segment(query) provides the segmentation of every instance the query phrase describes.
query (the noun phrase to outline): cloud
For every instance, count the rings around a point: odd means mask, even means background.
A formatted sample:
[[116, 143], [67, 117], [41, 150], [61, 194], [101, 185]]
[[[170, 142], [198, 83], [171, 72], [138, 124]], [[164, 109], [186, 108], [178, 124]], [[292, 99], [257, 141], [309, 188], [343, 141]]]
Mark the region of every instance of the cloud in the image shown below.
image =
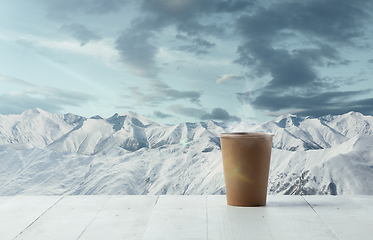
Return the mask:
[[[241, 65], [246, 74], [227, 74], [217, 77], [216, 84], [234, 84], [245, 77], [263, 82], [252, 84], [257, 88], [249, 94], [238, 93], [237, 98], [244, 104], [251, 104], [257, 109], [274, 112], [297, 110], [317, 114], [318, 108], [320, 113], [326, 109], [341, 109], [362, 106], [356, 99], [361, 95], [340, 91], [338, 87], [356, 82], [356, 78], [347, 80], [330, 81], [331, 77], [325, 76], [323, 70], [351, 65], [352, 61], [344, 51], [364, 47], [371, 38], [367, 29], [372, 19], [368, 12], [373, 8], [370, 0], [347, 1], [343, 0], [265, 1], [265, 7], [263, 1], [237, 0], [142, 0], [138, 1], [116, 0], [101, 1], [97, 0], [50, 0], [39, 0], [45, 2], [50, 16], [68, 23], [62, 26], [61, 30], [79, 40], [81, 45], [88, 44], [83, 48], [75, 41], [48, 44], [48, 49], [72, 49], [78, 53], [93, 53], [92, 45], [98, 45], [109, 39], [100, 39], [98, 32], [74, 22], [83, 15], [95, 15], [111, 13], [129, 6], [134, 12], [127, 16], [137, 16], [129, 23], [123, 23], [123, 28], [112, 45], [106, 44], [115, 48], [100, 48], [99, 54], [94, 55], [101, 57], [105, 53], [111, 53], [109, 59], [117, 58], [131, 74], [150, 80], [150, 85], [130, 88], [131, 95], [139, 105], [153, 106], [171, 101], [188, 101], [200, 107], [202, 92], [178, 90], [159, 81], [160, 75], [166, 67], [159, 60], [171, 59], [169, 49], [183, 51], [182, 55], [192, 57], [205, 55], [218, 49], [215, 56], [228, 55], [229, 47], [222, 49], [229, 39], [229, 44], [236, 44], [237, 38], [241, 41], [237, 49], [237, 56], [234, 62]], [[341, 105], [338, 100], [348, 101], [351, 105]], [[216, 110], [214, 114], [224, 116], [223, 111]], [[327, 101], [327, 106], [322, 104], [317, 98]], [[213, 114], [205, 111], [207, 117]]]
[[300, 109], [292, 109], [292, 110], [277, 112], [268, 112], [264, 115], [268, 116], [277, 117], [283, 115], [293, 114], [297, 114], [299, 112], [303, 110]]
[[[211, 17], [215, 14], [220, 14], [225, 13], [236, 14], [240, 12], [246, 12], [254, 6], [255, 1], [245, 0], [247, 1], [225, 0], [143, 0], [141, 4], [141, 9], [145, 16], [134, 21], [133, 27], [139, 30], [151, 31], [160, 30], [167, 26], [174, 25], [179, 33], [185, 33], [190, 36], [221, 36], [225, 31], [225, 24], [231, 20], [226, 21], [223, 25], [219, 25], [215, 18], [213, 23], [206, 23], [206, 19]], [[219, 20], [225, 21], [220, 18]]]
[[271, 79], [266, 88], [277, 89], [302, 88], [307, 87], [317, 88], [324, 87], [323, 83], [320, 79], [314, 67], [316, 65], [322, 65], [323, 58], [334, 59], [339, 59], [336, 52], [332, 54], [329, 52], [334, 52], [334, 49], [324, 50], [325, 46], [320, 46], [313, 49], [304, 49], [291, 52], [285, 49], [280, 49], [274, 48], [270, 45], [263, 44], [263, 42], [255, 42], [239, 47], [240, 58], [235, 61], [240, 64], [252, 66], [255, 77], [262, 77], [266, 75], [270, 75]]
[[245, 78], [239, 75], [231, 74], [225, 74], [221, 76], [216, 80], [217, 85], [218, 84], [219, 84], [230, 81], [235, 80], [242, 80]]
[[225, 110], [221, 108], [214, 108], [210, 114], [206, 110], [202, 109], [187, 107], [185, 107], [179, 104], [175, 105], [173, 105], [168, 107], [169, 110], [175, 113], [186, 117], [190, 117], [197, 118], [201, 120], [217, 120], [226, 122], [235, 121], [241, 121], [241, 119], [233, 115], [231, 115]]
[[226, 122], [235, 121], [237, 122], [242, 120], [236, 116], [232, 115], [231, 115], [225, 110], [221, 108], [214, 108], [211, 113], [208, 113], [201, 116], [201, 119], [204, 120], [209, 120], [209, 119], [225, 121]]
[[143, 0], [140, 4], [141, 16], [133, 20], [130, 27], [124, 31], [116, 41], [115, 45], [120, 54], [120, 59], [132, 74], [138, 76], [146, 78], [156, 78], [161, 70], [156, 60], [157, 55], [159, 52], [159, 47], [156, 42], [158, 34], [167, 27], [174, 26], [178, 33], [175, 38], [187, 43], [177, 47], [178, 50], [191, 53], [197, 55], [205, 55], [217, 45], [206, 38], [209, 36], [219, 37], [225, 34], [225, 28], [215, 23], [202, 23], [205, 21], [204, 17], [210, 17], [211, 14], [230, 13], [244, 11], [253, 6], [252, 1], [242, 1], [200, 0]]
[[9, 92], [4, 94], [0, 94], [0, 113], [5, 115], [8, 114], [18, 114], [28, 109], [40, 108], [46, 111], [53, 112], [57, 112], [63, 110], [63, 109], [60, 105], [53, 102], [46, 101], [45, 99], [33, 97], [29, 96], [28, 94], [15, 92]]
[[[317, 116], [328, 111], [341, 112], [360, 108], [354, 99], [367, 91], [352, 91], [348, 92], [336, 91], [331, 91], [333, 85], [319, 72], [320, 68], [341, 66], [348, 65], [351, 61], [342, 57], [341, 50], [347, 47], [352, 48], [361, 47], [366, 33], [365, 29], [371, 18], [366, 9], [371, 8], [369, 1], [362, 0], [354, 2], [343, 0], [333, 0], [327, 1], [317, 0], [315, 1], [285, 1], [273, 4], [266, 8], [258, 8], [251, 14], [244, 14], [239, 17], [236, 23], [236, 29], [243, 41], [237, 50], [239, 57], [234, 61], [247, 68], [253, 78], [267, 77], [270, 81], [262, 83], [255, 91], [248, 93], [238, 93], [237, 96], [241, 103], [250, 104], [257, 109], [276, 111], [292, 109], [296, 110], [303, 109], [297, 114], [312, 114]], [[342, 82], [338, 82], [340, 87]]]
[[179, 104], [175, 104], [177, 105], [172, 105], [168, 107], [169, 110], [173, 112], [182, 116], [189, 117], [197, 118], [199, 119], [208, 112], [204, 111], [206, 110], [189, 107], [185, 107]]
[[131, 92], [130, 96], [136, 100], [138, 105], [143, 105], [154, 106], [163, 103], [173, 101], [182, 100], [186, 100], [190, 102], [198, 105], [199, 104], [202, 93], [198, 91], [182, 91], [171, 88], [170, 86], [159, 80], [149, 80], [149, 85], [147, 89], [141, 89], [141, 91], [139, 87], [134, 87], [130, 88]]
[[[28, 109], [40, 108], [46, 111], [51, 112], [59, 112], [64, 111], [64, 107], [69, 106], [81, 107], [81, 105], [85, 103], [94, 99], [94, 96], [78, 96], [74, 93], [70, 93], [62, 90], [62, 92], [54, 90], [50, 92], [44, 91], [38, 93], [42, 95], [35, 95], [37, 92], [29, 93], [31, 92], [11, 92], [0, 94], [0, 114], [18, 114]], [[55, 92], [58, 96], [54, 96]]]
[[164, 119], [166, 118], [170, 118], [174, 116], [172, 115], [163, 113], [159, 111], [154, 111], [153, 116], [156, 118]]
[[143, 9], [147, 11], [167, 18], [171, 18], [178, 21], [185, 21], [200, 15], [216, 13], [232, 13], [241, 12], [245, 11], [249, 9], [254, 5], [254, 1], [246, 1], [224, 0], [144, 0], [142, 6]]
[[39, 57], [41, 57], [49, 62], [51, 60], [56, 63], [62, 64], [66, 64], [65, 58], [63, 53], [75, 54], [96, 59], [102, 62], [108, 66], [112, 68], [117, 68], [119, 55], [117, 50], [113, 46], [113, 39], [106, 38], [99, 41], [91, 42], [83, 47], [75, 40], [66, 41], [68, 40], [58, 40], [40, 36], [21, 33], [15, 34], [9, 34], [4, 37], [4, 40], [11, 44], [15, 43], [31, 53], [35, 54]]
[[85, 93], [73, 91], [65, 90], [57, 88], [44, 86], [36, 86], [36, 87], [25, 89], [24, 93], [26, 94], [42, 96], [45, 100], [51, 103], [59, 104], [62, 106], [66, 105], [71, 106], [81, 106], [81, 104], [86, 103], [89, 101], [96, 100], [96, 99], [97, 98], [92, 95]]
[[273, 4], [268, 8], [261, 8], [252, 15], [244, 15], [240, 17], [238, 22], [237, 27], [241, 34], [249, 38], [249, 41], [262, 39], [265, 44], [277, 40], [285, 35], [281, 35], [285, 30], [303, 34], [308, 37], [318, 37], [323, 40], [329, 42], [334, 42], [348, 44], [354, 44], [353, 39], [364, 35], [364, 31], [362, 25], [369, 15], [365, 10], [370, 8], [366, 6], [370, 2], [366, 0], [360, 0], [352, 2], [347, 0], [332, 0], [328, 1], [317, 0], [313, 1], [292, 2], [284, 1], [279, 3]]
[[273, 112], [268, 115], [274, 115], [274, 112], [278, 112], [284, 110], [291, 112], [295, 112], [299, 115], [304, 116], [311, 116], [318, 117], [330, 114], [342, 114], [351, 111], [359, 111], [365, 114], [372, 114], [373, 110], [372, 99], [370, 98], [361, 100], [357, 100], [353, 98], [372, 92], [369, 88], [368, 90], [352, 91], [341, 91], [325, 92], [302, 96], [296, 95], [275, 93], [270, 91], [262, 92], [257, 96], [253, 96], [256, 94], [251, 92], [239, 93], [237, 95], [238, 100], [243, 104], [249, 104], [257, 109], [268, 110]]
[[330, 105], [328, 105], [324, 108], [320, 108], [320, 109], [313, 107], [315, 108], [306, 109], [302, 111], [297, 112], [298, 115], [307, 116], [313, 116], [317, 117], [324, 116], [330, 114], [334, 115], [338, 115], [350, 112], [350, 111], [354, 111], [359, 112], [365, 115], [372, 115], [373, 113], [373, 98], [365, 98], [367, 99], [356, 100], [344, 101], [340, 101], [339, 103], [328, 106]]
[[57, 88], [45, 86], [40, 86], [28, 83], [28, 82], [11, 76], [7, 76], [0, 74], [0, 82], [5, 81], [12, 84], [24, 87], [23, 92], [8, 92], [0, 95], [0, 114], [18, 114], [28, 109], [40, 108], [50, 112], [58, 112], [63, 110], [65, 106], [70, 106], [81, 107], [82, 105], [91, 101], [97, 101], [96, 97], [92, 95], [80, 92], [65, 90]]
[[102, 37], [98, 35], [97, 31], [91, 30], [84, 26], [84, 25], [77, 23], [72, 23], [68, 24], [65, 24], [60, 28], [61, 32], [65, 33], [73, 37], [79, 41], [80, 41], [82, 47], [86, 44], [91, 41], [96, 41], [102, 39]]
[[150, 43], [150, 39], [155, 35], [149, 32], [136, 31], [133, 29], [128, 29], [122, 33], [120, 37], [115, 41], [115, 47], [119, 52], [121, 61], [126, 65], [128, 69], [133, 75], [148, 78], [154, 78], [158, 75], [159, 68], [156, 63], [155, 58], [159, 50], [157, 47]]
[[[200, 36], [211, 36], [220, 37], [225, 35], [226, 33], [224, 26], [219, 25], [215, 23], [208, 23], [210, 24], [201, 23], [195, 20], [191, 20], [186, 22], [181, 22], [176, 26], [179, 33], [186, 34], [186, 35], [191, 37]], [[178, 37], [178, 35], [175, 36]]]
[[29, 83], [21, 79], [10, 76], [5, 75], [1, 74], [0, 75], [0, 82], [6, 82], [17, 85], [24, 86], [26, 87], [35, 86], [35, 85]]
[[[239, 58], [235, 61], [242, 65], [253, 67], [257, 77], [268, 74], [273, 77], [268, 86], [275, 87], [310, 86], [319, 80], [314, 66], [319, 65], [325, 59], [342, 61], [336, 46], [355, 45], [353, 40], [364, 35], [362, 24], [368, 15], [364, 12], [364, 1], [353, 2], [347, 1], [319, 1], [285, 2], [274, 4], [269, 8], [261, 8], [252, 15], [244, 15], [239, 18], [236, 25], [237, 30], [246, 41], [238, 48]], [[294, 40], [303, 42], [306, 37], [308, 42], [307, 46], [315, 46], [311, 48], [305, 46], [290, 52], [290, 43], [285, 47], [275, 47], [278, 42], [284, 42]], [[284, 37], [284, 32], [291, 32], [288, 37]]]
[[125, 6], [130, 0], [104, 0], [106, 1], [98, 0], [72, 0], [68, 1], [64, 0], [41, 0], [46, 6], [48, 12], [47, 16], [51, 19], [56, 20], [65, 20], [74, 17], [78, 14], [95, 15], [106, 14], [112, 12], [116, 12]]
[[216, 12], [230, 12], [228, 13], [244, 12], [249, 10], [254, 6], [255, 6], [256, 1], [242, 0], [238, 0], [234, 1], [230, 0], [225, 0], [227, 1], [216, 1], [214, 7]]
[[212, 43], [198, 37], [196, 38], [192, 38], [178, 34], [177, 36], [176, 34], [176, 38], [190, 42], [192, 44], [186, 45], [184, 45], [177, 48], [178, 50], [188, 52], [193, 53], [197, 55], [203, 55], [208, 54], [208, 51], [207, 50], [214, 48], [216, 44]]

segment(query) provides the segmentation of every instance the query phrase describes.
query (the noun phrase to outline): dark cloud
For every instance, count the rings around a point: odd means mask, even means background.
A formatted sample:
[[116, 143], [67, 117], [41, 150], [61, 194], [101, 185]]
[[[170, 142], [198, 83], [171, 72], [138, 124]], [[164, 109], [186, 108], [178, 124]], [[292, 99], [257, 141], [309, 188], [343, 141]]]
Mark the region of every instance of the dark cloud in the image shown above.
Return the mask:
[[334, 47], [329, 44], [323, 43], [319, 43], [321, 44], [315, 43], [318, 45], [314, 48], [306, 48], [294, 50], [292, 51], [293, 55], [297, 58], [303, 58], [308, 64], [320, 66], [326, 66], [330, 63], [324, 60], [334, 61], [339, 60], [344, 64], [348, 64], [348, 60], [342, 60], [342, 59], [338, 50]]
[[327, 1], [319, 0], [308, 1], [290, 2], [284, 1], [274, 4], [268, 8], [261, 8], [252, 15], [245, 15], [240, 17], [237, 26], [239, 32], [251, 40], [260, 39], [268, 43], [278, 40], [279, 34], [287, 30], [292, 30], [310, 37], [317, 37], [324, 41], [329, 41], [338, 43], [353, 44], [353, 39], [363, 35], [364, 31], [362, 25], [369, 15], [365, 10], [370, 8], [366, 6], [370, 2], [366, 0], [360, 0], [352, 2], [347, 0], [331, 0]]
[[[335, 77], [323, 77], [321, 81], [325, 84], [323, 85], [328, 86], [323, 90], [325, 91], [320, 91], [317, 93], [328, 91], [332, 91], [337, 89], [341, 86], [350, 86], [359, 84], [360, 85], [364, 82], [368, 81], [368, 79], [360, 78], [355, 77], [357, 76], [347, 76], [341, 75], [343, 76]], [[308, 90], [308, 92], [312, 93], [312, 91]]]
[[370, 63], [373, 63], [373, 59], [371, 59], [367, 61]]
[[197, 55], [202, 55], [207, 54], [209, 49], [213, 48], [217, 44], [212, 43], [198, 37], [196, 38], [192, 38], [178, 34], [176, 37], [176, 38], [190, 42], [191, 44], [178, 47], [178, 50], [189, 52], [193, 53]]
[[101, 39], [102, 37], [96, 32], [98, 31], [88, 29], [88, 28], [81, 24], [77, 23], [71, 23], [69, 24], [64, 24], [60, 29], [60, 31], [69, 35], [80, 41], [81, 45], [82, 46], [86, 44], [91, 41], [96, 41]]
[[208, 113], [201, 116], [201, 119], [204, 120], [208, 120], [212, 119], [215, 120], [219, 120], [227, 122], [234, 121], [241, 121], [241, 119], [233, 115], [231, 115], [225, 110], [221, 108], [214, 108], [211, 113]]
[[180, 22], [177, 26], [178, 33], [179, 32], [184, 33], [188, 35], [189, 36], [196, 36], [207, 35], [211, 36], [220, 37], [225, 34], [225, 31], [224, 26], [221, 26], [215, 23], [209, 24], [203, 24], [199, 22], [194, 20], [189, 20], [191, 21], [184, 22]]
[[173, 112], [180, 115], [188, 117], [192, 117], [197, 118], [201, 120], [217, 120], [226, 122], [237, 121], [241, 121], [241, 119], [233, 115], [231, 115], [225, 110], [221, 108], [214, 108], [210, 114], [206, 111], [202, 109], [187, 107], [185, 107], [181, 105], [173, 105], [168, 108], [168, 109]]
[[358, 111], [367, 114], [372, 114], [373, 110], [372, 99], [370, 98], [362, 100], [354, 100], [354, 98], [371, 92], [373, 90], [363, 90], [359, 91], [343, 91], [325, 92], [316, 94], [300, 96], [298, 95], [283, 95], [269, 91], [260, 93], [259, 96], [252, 96], [255, 94], [251, 92], [243, 93], [238, 93], [237, 97], [242, 104], [251, 104], [254, 108], [276, 112], [284, 110], [293, 109], [298, 115], [305, 116], [313, 116], [318, 117], [329, 114], [342, 114], [351, 111]]
[[286, 49], [280, 49], [272, 47], [271, 45], [264, 42], [253, 42], [240, 46], [238, 49], [240, 56], [235, 62], [245, 66], [252, 66], [255, 77], [261, 77], [269, 74], [272, 78], [267, 87], [273, 89], [279, 89], [310, 87], [325, 87], [318, 75], [315, 66], [326, 66], [326, 60], [332, 61], [335, 60], [342, 61], [338, 51], [329, 45], [321, 44], [314, 48], [306, 48], [290, 51]]
[[347, 59], [343, 59], [345, 60], [342, 60], [338, 62], [327, 62], [326, 66], [328, 67], [343, 66], [343, 65], [346, 66], [350, 65], [353, 61]]
[[[352, 2], [345, 0], [332, 0], [328, 1], [316, 0], [314, 1], [284, 1], [273, 4], [267, 8], [257, 8], [253, 14], [244, 14], [239, 17], [236, 24], [237, 32], [242, 36], [243, 42], [237, 49], [238, 57], [235, 62], [249, 69], [250, 77], [255, 78], [269, 76], [269, 80], [264, 87], [250, 93], [238, 93], [237, 96], [241, 103], [252, 104], [254, 108], [272, 111], [280, 111], [286, 109], [292, 109], [297, 110], [299, 114], [310, 114], [319, 116], [328, 111], [341, 113], [362, 108], [354, 99], [367, 91], [354, 91], [346, 92], [329, 90], [337, 84], [332, 84], [321, 76], [318, 67], [334, 67], [348, 65], [351, 61], [342, 57], [340, 50], [346, 47], [359, 47], [360, 41], [364, 39], [365, 29], [371, 18], [367, 11], [372, 8], [370, 1], [360, 0]], [[368, 106], [364, 105], [365, 111], [371, 111]]]
[[244, 12], [250, 9], [254, 6], [254, 1], [246, 0], [248, 1], [222, 0], [143, 0], [141, 6], [142, 10], [147, 13], [147, 17], [137, 21], [136, 27], [141, 29], [154, 30], [158, 30], [165, 26], [174, 25], [179, 32], [185, 33], [191, 36], [204, 36], [209, 35], [218, 36], [222, 35], [225, 31], [224, 27], [214, 23], [206, 23], [204, 17], [210, 17], [215, 15], [213, 14], [230, 13], [235, 13]]
[[242, 1], [236, 0], [238, 1], [227, 0], [225, 1], [221, 1], [215, 2], [214, 9], [217, 12], [228, 12], [232, 13], [246, 11], [253, 7], [255, 5], [255, 1], [250, 1], [246, 0]]
[[173, 117], [172, 115], [163, 113], [159, 111], [154, 111], [153, 116], [156, 118], [164, 119]]
[[200, 101], [200, 97], [202, 96], [202, 93], [197, 91], [182, 91], [171, 88], [170, 86], [159, 80], [150, 80], [149, 85], [147, 90], [143, 89], [140, 90], [137, 86], [130, 89], [131, 91], [131, 97], [137, 100], [137, 104], [153, 106], [166, 102], [181, 100], [186, 100], [190, 102], [198, 105]]
[[[203, 17], [210, 16], [217, 13], [229, 13], [245, 11], [254, 5], [252, 1], [238, 1], [230, 0], [226, 1], [216, 0], [142, 0], [140, 8], [144, 15], [133, 20], [130, 28], [125, 31], [117, 40], [115, 45], [120, 53], [121, 59], [131, 72], [135, 75], [148, 78], [156, 78], [160, 69], [155, 61], [159, 48], [153, 40], [160, 31], [169, 26], [175, 26], [178, 33], [183, 34], [182, 41], [188, 42], [177, 49], [179, 50], [192, 53], [198, 55], [206, 55], [216, 44], [205, 39], [208, 36], [221, 36], [225, 34], [225, 28], [214, 23], [205, 24]], [[175, 38], [181, 40], [179, 34]]]
[[156, 64], [155, 57], [158, 52], [158, 47], [154, 46], [150, 41], [154, 34], [150, 32], [137, 31], [133, 29], [129, 29], [124, 32], [121, 35], [116, 41], [115, 44], [116, 49], [119, 51], [121, 57], [121, 61], [127, 66], [129, 71], [134, 75], [142, 77], [150, 78], [154, 78], [157, 76], [159, 69]]
[[[335, 0], [327, 1], [316, 0], [318, 1], [284, 2], [272, 5], [270, 8], [261, 8], [252, 15], [244, 15], [239, 18], [236, 26], [238, 32], [247, 40], [238, 48], [239, 58], [235, 61], [242, 65], [253, 67], [257, 76], [261, 76], [265, 74], [270, 74], [273, 78], [269, 85], [276, 87], [283, 84], [286, 86], [296, 86], [309, 85], [317, 80], [317, 74], [314, 68], [315, 65], [321, 65], [324, 59], [335, 60], [342, 60], [336, 46], [350, 45], [354, 45], [354, 40], [364, 34], [363, 25], [364, 20], [366, 20], [368, 15], [364, 12], [365, 1], [358, 1], [356, 2]], [[308, 42], [307, 46], [314, 45], [314, 48], [302, 48], [292, 51], [290, 51], [284, 47], [274, 47], [280, 41], [292, 40], [283, 37], [283, 33], [289, 31], [293, 33], [290, 38], [295, 35], [298, 41], [306, 38]], [[294, 64], [293, 68], [289, 67]]]
[[215, 13], [234, 12], [240, 12], [245, 11], [250, 8], [254, 5], [254, 1], [243, 1], [227, 0], [223, 1], [219, 0], [144, 0], [143, 3], [142, 8], [147, 11], [151, 13], [166, 17], [174, 20], [181, 21], [190, 20], [188, 19], [194, 18], [200, 15]]
[[199, 103], [202, 93], [197, 91], [180, 91], [172, 88], [168, 85], [161, 81], [157, 80], [151, 80], [150, 82], [150, 86], [153, 91], [153, 94], [149, 96], [151, 97], [155, 97], [152, 99], [157, 100], [172, 101], [181, 99], [190, 101], [192, 103]]
[[347, 99], [358, 96], [362, 94], [366, 94], [366, 91], [348, 91], [346, 92], [326, 92], [312, 95], [308, 96], [284, 95], [283, 96], [276, 94], [268, 92], [263, 92], [260, 96], [256, 97], [252, 104], [258, 108], [264, 109], [275, 110], [281, 110], [290, 108], [301, 109], [306, 109], [311, 108], [316, 106], [319, 107], [331, 105], [338, 105]]
[[48, 12], [47, 16], [52, 19], [57, 20], [65, 20], [75, 16], [77, 14], [86, 14], [90, 15], [97, 14], [104, 14], [117, 11], [127, 4], [130, 0], [104, 0], [106, 1], [98, 0], [40, 0], [45, 3], [47, 8]]

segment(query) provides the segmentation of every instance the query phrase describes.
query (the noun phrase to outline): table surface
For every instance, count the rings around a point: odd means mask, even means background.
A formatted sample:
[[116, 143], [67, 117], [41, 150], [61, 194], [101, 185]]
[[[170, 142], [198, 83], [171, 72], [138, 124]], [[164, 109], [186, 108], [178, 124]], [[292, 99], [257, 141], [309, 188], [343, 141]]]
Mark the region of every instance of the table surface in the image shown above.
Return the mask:
[[373, 196], [287, 196], [269, 195], [267, 201], [267, 205], [263, 207], [238, 207], [226, 206], [226, 196], [205, 195], [193, 196], [167, 195], [155, 196], [92, 195], [90, 196], [18, 196], [0, 197], [0, 239], [4, 240], [11, 239], [39, 239], [61, 239], [65, 240], [74, 239], [103, 239], [107, 240], [112, 239], [207, 239], [298, 239], [373, 239]]

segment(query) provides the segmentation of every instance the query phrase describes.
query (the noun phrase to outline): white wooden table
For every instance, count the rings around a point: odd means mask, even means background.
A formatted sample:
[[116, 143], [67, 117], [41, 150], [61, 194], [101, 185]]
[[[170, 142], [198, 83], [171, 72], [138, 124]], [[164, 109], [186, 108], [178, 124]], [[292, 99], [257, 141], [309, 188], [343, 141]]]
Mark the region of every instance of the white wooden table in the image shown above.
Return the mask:
[[267, 207], [252, 207], [248, 208], [227, 206], [225, 196], [190, 196], [166, 195], [164, 196], [25, 196], [0, 197], [0, 240], [15, 239], [39, 240], [100, 239], [163, 239], [246, 239], [318, 239], [373, 239], [373, 196], [268, 196]]

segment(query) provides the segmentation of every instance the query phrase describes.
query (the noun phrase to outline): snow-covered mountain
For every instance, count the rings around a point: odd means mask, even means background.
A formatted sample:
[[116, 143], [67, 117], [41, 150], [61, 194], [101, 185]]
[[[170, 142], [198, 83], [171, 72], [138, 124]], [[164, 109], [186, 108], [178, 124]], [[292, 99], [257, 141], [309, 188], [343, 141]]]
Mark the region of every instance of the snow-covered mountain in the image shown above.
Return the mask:
[[292, 115], [286, 115], [259, 125], [249, 125], [244, 123], [227, 124], [211, 121], [196, 123], [184, 123], [172, 126], [162, 125], [133, 112], [122, 114], [116, 114], [107, 119], [97, 116], [88, 119], [83, 117], [71, 114], [62, 115], [49, 113], [39, 109], [25, 111], [20, 115], [0, 115], [0, 195], [33, 194], [225, 194], [221, 157], [219, 133], [231, 131], [262, 131], [275, 133], [268, 190], [270, 194], [373, 194], [373, 149], [373, 117], [354, 112], [336, 116], [329, 115], [321, 118], [303, 118]]
[[57, 139], [67, 132], [71, 131], [73, 129], [78, 125], [84, 122], [85, 118], [76, 115], [70, 114], [61, 115], [48, 113], [40, 109], [25, 110], [21, 115], [0, 115], [0, 144], [28, 144], [32, 146], [45, 147]]

